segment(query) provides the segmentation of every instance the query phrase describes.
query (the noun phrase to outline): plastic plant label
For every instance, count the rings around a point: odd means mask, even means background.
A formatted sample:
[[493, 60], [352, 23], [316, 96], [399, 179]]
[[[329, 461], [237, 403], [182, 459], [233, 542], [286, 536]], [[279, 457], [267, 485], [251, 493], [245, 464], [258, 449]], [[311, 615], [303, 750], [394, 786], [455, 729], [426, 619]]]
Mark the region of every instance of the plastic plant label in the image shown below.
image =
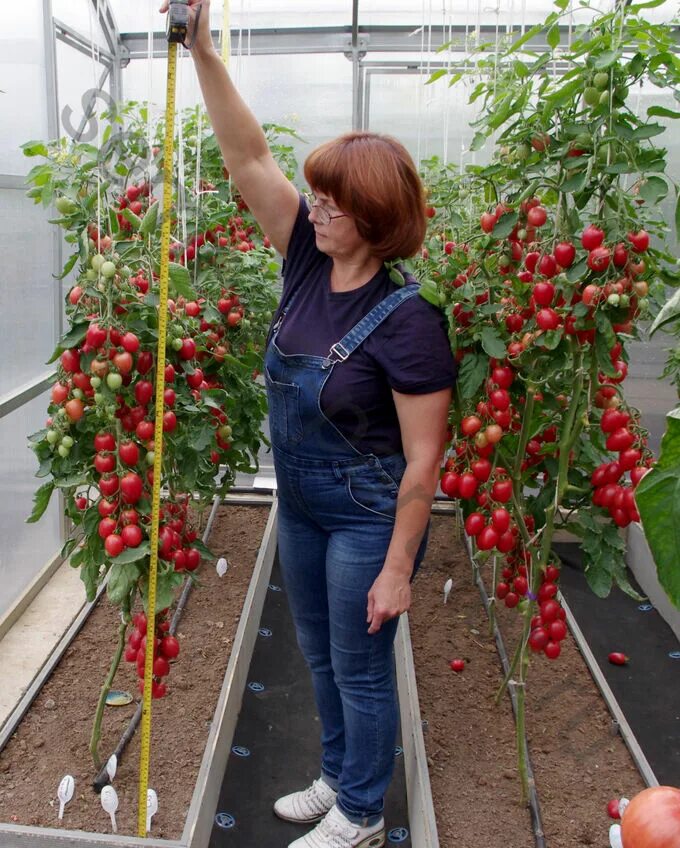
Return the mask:
[[158, 800], [156, 791], [148, 787], [147, 792], [147, 801], [146, 824], [146, 830], [148, 834], [151, 830], [151, 820], [158, 810]]
[[70, 775], [65, 775], [60, 782], [57, 794], [60, 804], [58, 817], [60, 821], [63, 818], [65, 806], [73, 797], [75, 784], [74, 778]]
[[449, 595], [452, 589], [453, 583], [452, 578], [448, 578], [444, 585], [444, 604], [446, 604], [448, 600]]
[[228, 561], [224, 558], [219, 558], [216, 565], [216, 570], [219, 577], [224, 577], [228, 570]]
[[623, 844], [621, 834], [621, 826], [618, 824], [611, 824], [609, 831], [609, 838], [610, 848], [623, 848]]
[[131, 703], [133, 699], [133, 697], [131, 693], [124, 691], [116, 690], [112, 690], [107, 694], [106, 701], [107, 706], [124, 706]]
[[110, 781], [113, 781], [117, 771], [117, 758], [116, 754], [112, 754], [107, 762], [106, 767], [107, 774]]
[[113, 786], [107, 785], [102, 790], [100, 797], [102, 808], [110, 815], [113, 833], [117, 833], [117, 827], [115, 813], [118, 808], [118, 796]]

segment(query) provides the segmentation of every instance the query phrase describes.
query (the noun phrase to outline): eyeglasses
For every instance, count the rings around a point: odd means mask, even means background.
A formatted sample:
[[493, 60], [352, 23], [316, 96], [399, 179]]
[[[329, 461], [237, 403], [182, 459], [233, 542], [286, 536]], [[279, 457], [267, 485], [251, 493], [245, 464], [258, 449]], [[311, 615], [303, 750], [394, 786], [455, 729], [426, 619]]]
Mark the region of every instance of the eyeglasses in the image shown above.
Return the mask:
[[329, 225], [334, 219], [344, 217], [349, 217], [348, 213], [341, 213], [333, 214], [329, 212], [328, 208], [319, 202], [314, 195], [310, 195], [310, 208], [316, 210], [319, 223], [323, 225]]

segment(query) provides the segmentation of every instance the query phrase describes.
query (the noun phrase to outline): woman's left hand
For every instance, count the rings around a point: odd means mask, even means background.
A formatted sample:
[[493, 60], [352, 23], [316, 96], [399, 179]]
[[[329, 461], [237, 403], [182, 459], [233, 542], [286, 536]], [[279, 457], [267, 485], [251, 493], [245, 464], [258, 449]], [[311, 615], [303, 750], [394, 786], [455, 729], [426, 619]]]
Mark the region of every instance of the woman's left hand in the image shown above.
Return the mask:
[[384, 622], [396, 617], [410, 608], [411, 592], [409, 576], [402, 573], [393, 572], [383, 569], [374, 582], [368, 594], [367, 621], [370, 625], [368, 631], [369, 635], [377, 633]]

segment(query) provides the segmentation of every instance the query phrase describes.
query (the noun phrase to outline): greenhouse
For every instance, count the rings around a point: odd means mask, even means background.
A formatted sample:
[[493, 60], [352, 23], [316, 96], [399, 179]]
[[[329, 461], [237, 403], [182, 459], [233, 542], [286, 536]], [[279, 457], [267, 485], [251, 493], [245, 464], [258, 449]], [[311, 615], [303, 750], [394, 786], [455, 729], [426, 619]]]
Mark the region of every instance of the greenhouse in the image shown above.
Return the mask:
[[0, 327], [12, 351], [0, 367], [0, 533], [0, 847], [163, 846], [170, 848], [376, 848], [399, 844], [416, 848], [680, 848], [680, 16], [673, 0], [421, 0], [288, 0], [23, 0], [6, 14], [0, 91], [7, 123], [0, 137], [0, 239], [6, 264], [0, 287]]

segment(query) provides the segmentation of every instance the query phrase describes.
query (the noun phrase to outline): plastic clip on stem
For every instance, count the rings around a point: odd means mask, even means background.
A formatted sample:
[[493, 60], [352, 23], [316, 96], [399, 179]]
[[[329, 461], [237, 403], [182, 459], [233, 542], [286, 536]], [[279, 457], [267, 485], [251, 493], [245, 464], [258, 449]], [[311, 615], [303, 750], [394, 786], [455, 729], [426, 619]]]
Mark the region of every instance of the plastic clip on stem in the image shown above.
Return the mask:
[[160, 507], [160, 490], [162, 479], [164, 398], [168, 309], [170, 230], [172, 214], [174, 141], [177, 59], [177, 43], [183, 43], [188, 28], [189, 12], [187, 0], [171, 0], [168, 16], [168, 54], [164, 154], [164, 168], [158, 316], [158, 341], [156, 369], [153, 483], [149, 573], [147, 599], [147, 627], [146, 644], [153, 648], [146, 651], [142, 716], [141, 723], [138, 811], [138, 836], [145, 838], [147, 822], [147, 797], [150, 757], [152, 688], [155, 634], [155, 616], [157, 585]]

